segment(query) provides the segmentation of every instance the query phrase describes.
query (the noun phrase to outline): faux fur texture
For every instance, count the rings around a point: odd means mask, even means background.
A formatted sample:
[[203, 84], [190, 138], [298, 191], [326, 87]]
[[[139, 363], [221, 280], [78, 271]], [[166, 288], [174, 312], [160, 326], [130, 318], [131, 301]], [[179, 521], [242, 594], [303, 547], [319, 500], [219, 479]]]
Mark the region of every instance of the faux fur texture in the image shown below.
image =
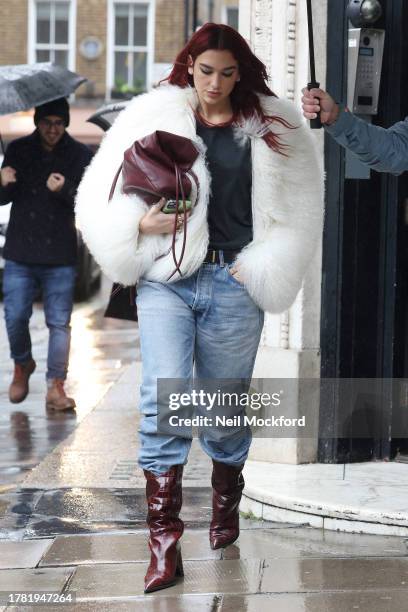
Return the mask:
[[[207, 251], [209, 238], [207, 212], [211, 180], [205, 162], [205, 147], [201, 139], [197, 136], [193, 109], [197, 104], [195, 89], [166, 85], [134, 99], [118, 117], [106, 136], [85, 174], [78, 190], [76, 208], [77, 222], [86, 243], [103, 270], [111, 280], [126, 285], [134, 284], [142, 275], [149, 280], [165, 282], [175, 268], [170, 251], [171, 235], [139, 235], [138, 224], [148, 208], [139, 197], [122, 195], [119, 181], [112, 201], [108, 204], [108, 195], [114, 175], [122, 160], [124, 151], [136, 140], [156, 130], [166, 130], [189, 138], [197, 143], [200, 154], [193, 167], [199, 181], [199, 194], [188, 223], [187, 244], [181, 268], [185, 276], [189, 276], [199, 268]], [[261, 138], [265, 128], [258, 119], [249, 120], [235, 132], [236, 138], [251, 138], [253, 181], [252, 205], [254, 229], [254, 240], [244, 248], [237, 258], [241, 278], [250, 295], [263, 310], [275, 313], [284, 311], [293, 303], [322, 232], [323, 212], [323, 173], [312, 136], [292, 103], [276, 98], [261, 96], [261, 103], [267, 114], [280, 116], [294, 125], [292, 130], [275, 123], [270, 127], [288, 147], [286, 157], [272, 151]], [[178, 280], [179, 276], [175, 273], [170, 282]], [[181, 249], [180, 234], [176, 248]]]

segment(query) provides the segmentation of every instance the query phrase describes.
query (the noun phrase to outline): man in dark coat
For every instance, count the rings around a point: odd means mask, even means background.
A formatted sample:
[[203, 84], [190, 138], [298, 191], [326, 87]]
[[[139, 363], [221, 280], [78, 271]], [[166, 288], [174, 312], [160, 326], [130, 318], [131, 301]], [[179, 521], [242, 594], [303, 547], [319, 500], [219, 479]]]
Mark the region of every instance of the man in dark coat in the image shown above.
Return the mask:
[[84, 170], [91, 160], [92, 154], [88, 148], [68, 135], [66, 128], [69, 124], [69, 106], [65, 97], [37, 107], [34, 114], [35, 131], [30, 135], [11, 142], [6, 152], [1, 170], [0, 205], [12, 203], [4, 250], [5, 265], [3, 283], [5, 318], [12, 359], [15, 364], [14, 376], [9, 389], [10, 402], [18, 403], [24, 400], [29, 390], [29, 378], [36, 366], [32, 357], [29, 324], [34, 299], [40, 289], [43, 297], [45, 317], [49, 333], [46, 407], [55, 410], [66, 410], [75, 408], [75, 401], [66, 395], [64, 387], [68, 366], [70, 339], [70, 320], [73, 303], [73, 293], [76, 273], [77, 243], [74, 215], [74, 198]]

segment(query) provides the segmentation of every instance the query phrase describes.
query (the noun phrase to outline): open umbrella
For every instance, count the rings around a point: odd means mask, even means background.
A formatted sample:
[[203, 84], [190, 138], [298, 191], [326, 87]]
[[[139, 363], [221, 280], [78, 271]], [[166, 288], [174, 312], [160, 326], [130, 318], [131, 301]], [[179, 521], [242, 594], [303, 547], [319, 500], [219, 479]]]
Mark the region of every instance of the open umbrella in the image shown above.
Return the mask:
[[109, 130], [119, 113], [127, 106], [128, 102], [117, 102], [105, 106], [99, 109], [87, 119], [87, 122], [93, 123], [99, 127], [104, 131]]
[[[314, 42], [313, 29], [312, 2], [312, 0], [307, 0], [308, 33], [309, 43], [310, 72], [311, 81], [308, 84], [308, 89], [318, 88], [320, 85], [320, 83], [316, 81], [315, 68]], [[310, 121], [310, 127], [313, 129], [320, 129], [322, 126], [320, 119], [320, 115], [317, 118]]]
[[[77, 87], [88, 79], [50, 62], [21, 65], [0, 66], [0, 116], [28, 109], [71, 94]], [[3, 142], [0, 135], [0, 142], [1, 148], [4, 152]]]
[[2, 115], [29, 109], [53, 100], [70, 95], [75, 89], [88, 79], [50, 62], [26, 65], [0, 66], [0, 114]]

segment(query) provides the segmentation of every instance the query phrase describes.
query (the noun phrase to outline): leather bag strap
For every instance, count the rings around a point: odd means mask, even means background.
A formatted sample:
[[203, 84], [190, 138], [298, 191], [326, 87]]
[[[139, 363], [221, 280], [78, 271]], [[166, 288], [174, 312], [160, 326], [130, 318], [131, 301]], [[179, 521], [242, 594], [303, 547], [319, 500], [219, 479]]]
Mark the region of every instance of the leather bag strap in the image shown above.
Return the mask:
[[111, 187], [108, 200], [109, 202], [112, 200], [116, 187], [118, 179], [123, 167], [123, 163], [121, 163], [119, 168], [114, 177]]

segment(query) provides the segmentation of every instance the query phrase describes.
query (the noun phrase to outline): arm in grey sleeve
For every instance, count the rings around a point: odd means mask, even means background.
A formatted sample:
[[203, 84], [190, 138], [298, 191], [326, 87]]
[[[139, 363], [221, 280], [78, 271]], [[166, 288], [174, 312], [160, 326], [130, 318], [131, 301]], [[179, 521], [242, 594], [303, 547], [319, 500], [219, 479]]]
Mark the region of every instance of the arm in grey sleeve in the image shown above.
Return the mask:
[[326, 127], [326, 131], [333, 136], [338, 143], [352, 152], [363, 162], [375, 170], [382, 172], [389, 172], [395, 174], [400, 174], [408, 169], [408, 117], [403, 121], [396, 123], [388, 129], [373, 125], [355, 116], [351, 113], [342, 110], [336, 122], [332, 125]]

